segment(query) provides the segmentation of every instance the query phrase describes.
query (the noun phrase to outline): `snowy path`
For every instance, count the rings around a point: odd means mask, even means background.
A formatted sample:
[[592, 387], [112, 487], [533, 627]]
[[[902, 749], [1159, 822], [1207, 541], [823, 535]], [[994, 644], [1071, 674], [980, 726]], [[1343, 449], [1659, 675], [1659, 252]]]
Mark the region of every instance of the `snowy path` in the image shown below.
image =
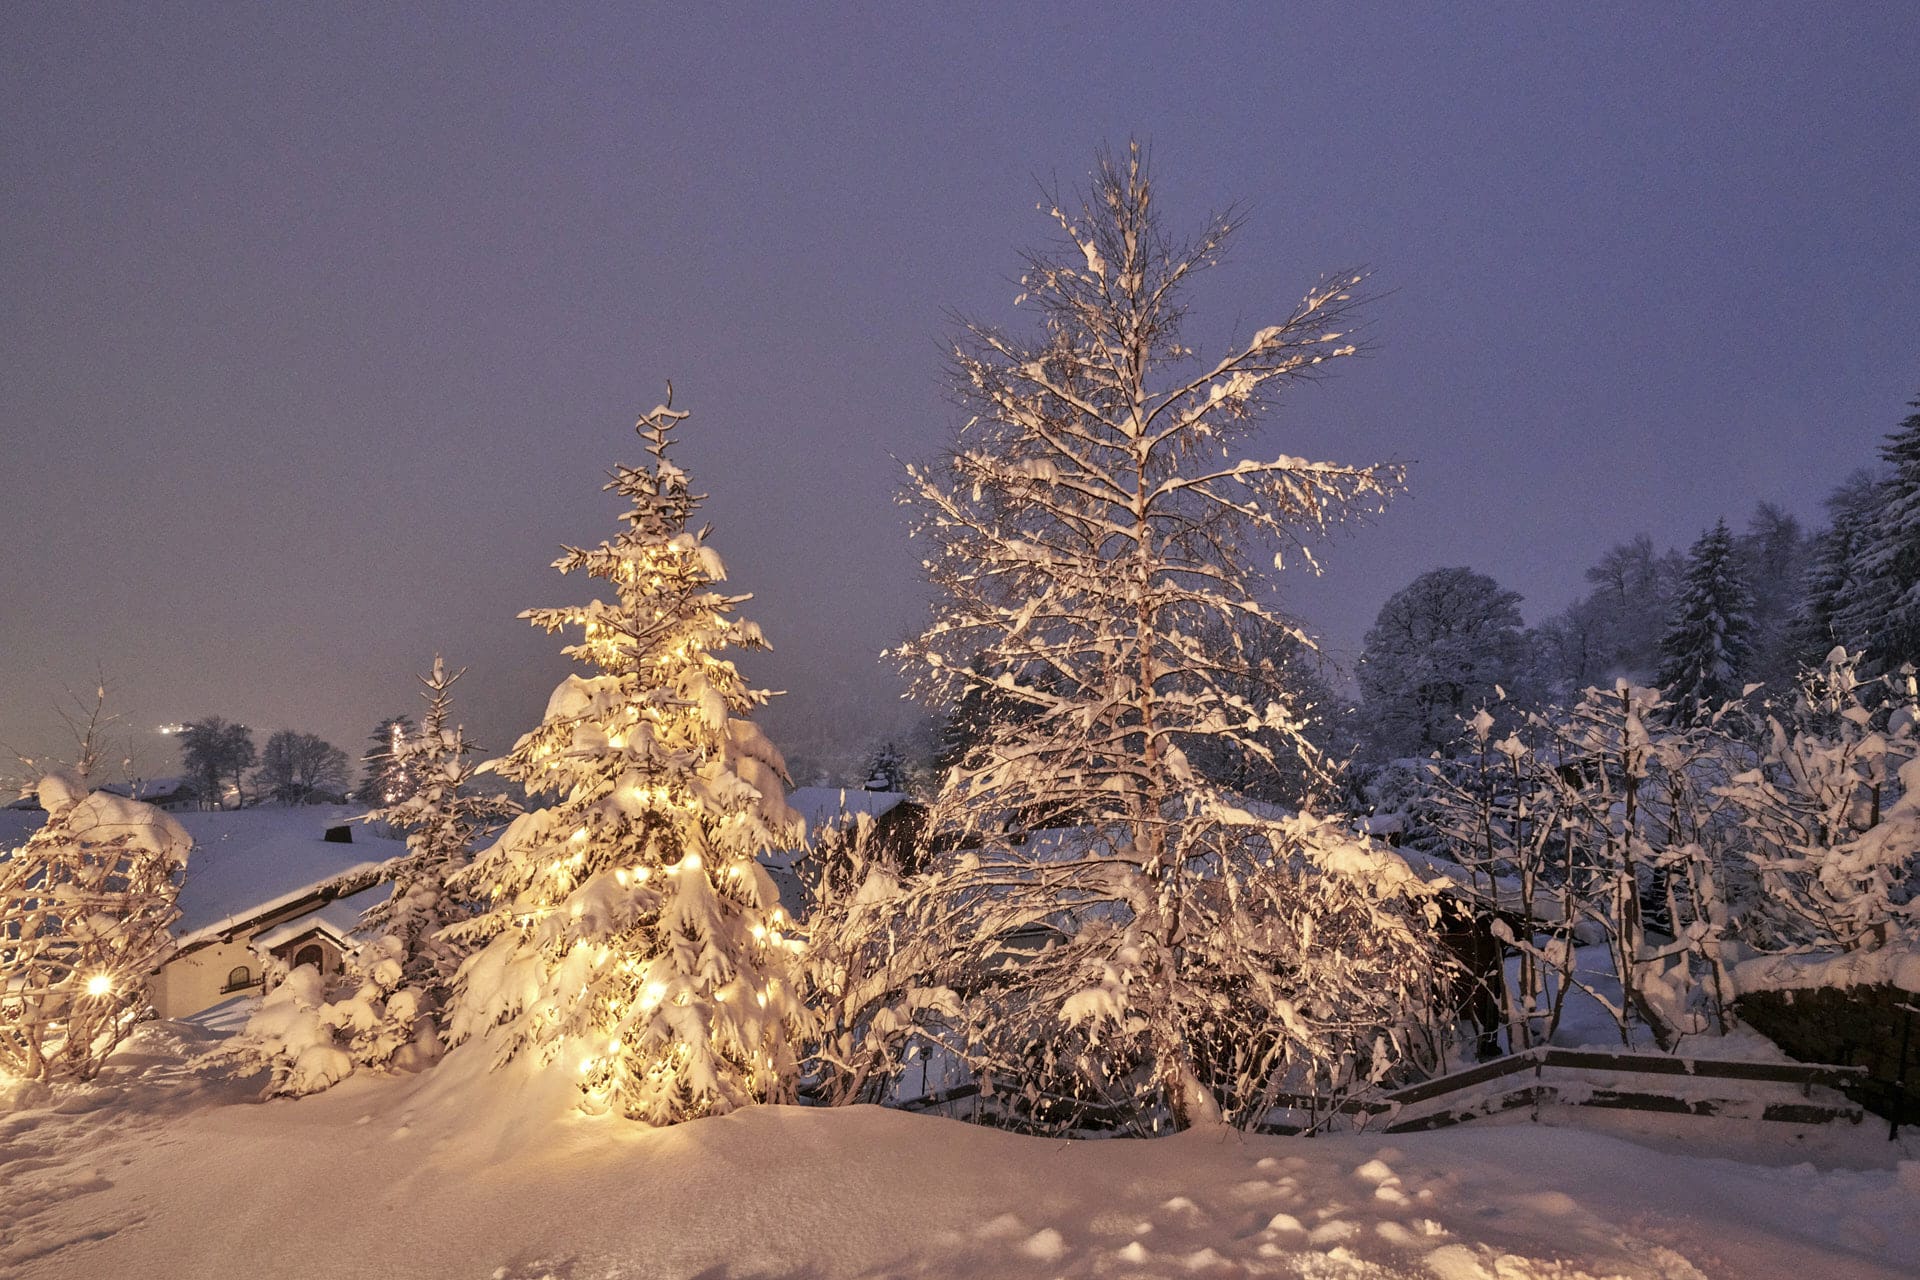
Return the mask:
[[1053, 1143], [881, 1110], [768, 1109], [655, 1133], [622, 1123], [551, 1117], [552, 1088], [474, 1072], [459, 1056], [420, 1079], [349, 1082], [332, 1093], [294, 1103], [240, 1104], [245, 1090], [183, 1070], [169, 1036], [151, 1031], [134, 1046], [146, 1075], [64, 1098], [57, 1107], [0, 1115], [0, 1274], [23, 1277], [440, 1276], [501, 1280], [692, 1277], [708, 1280], [825, 1280], [829, 1277], [1419, 1277], [1425, 1280], [1579, 1280], [1583, 1277], [1835, 1280], [1920, 1274], [1920, 1163], [1879, 1129], [1817, 1135], [1793, 1151], [1784, 1131], [1759, 1130], [1768, 1146], [1742, 1150], [1738, 1135], [1697, 1156], [1678, 1134], [1634, 1140], [1550, 1124], [1486, 1123], [1428, 1134], [1293, 1140], [1196, 1133], [1154, 1142]]

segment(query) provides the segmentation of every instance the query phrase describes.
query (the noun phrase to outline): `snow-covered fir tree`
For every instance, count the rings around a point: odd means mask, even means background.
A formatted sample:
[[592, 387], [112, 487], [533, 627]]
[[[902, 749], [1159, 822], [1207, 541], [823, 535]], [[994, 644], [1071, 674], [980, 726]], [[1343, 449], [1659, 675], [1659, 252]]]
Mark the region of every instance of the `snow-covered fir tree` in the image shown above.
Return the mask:
[[1661, 644], [1662, 663], [1655, 679], [1678, 724], [1693, 724], [1708, 718], [1720, 707], [1741, 697], [1751, 649], [1751, 594], [1740, 577], [1734, 543], [1724, 520], [1719, 521], [1690, 548], [1684, 588]]
[[362, 780], [354, 798], [369, 806], [392, 805], [406, 798], [415, 783], [406, 769], [401, 748], [417, 731], [411, 716], [402, 715], [382, 720], [370, 734], [368, 747], [362, 758]]
[[582, 634], [564, 652], [592, 669], [559, 685], [540, 724], [490, 767], [550, 801], [517, 817], [456, 881], [456, 889], [486, 901], [481, 915], [451, 930], [456, 941], [485, 944], [457, 973], [452, 1039], [485, 1036], [498, 1062], [523, 1057], [578, 1073], [584, 1106], [663, 1124], [795, 1096], [796, 1047], [811, 1022], [794, 982], [798, 945], [757, 854], [798, 839], [798, 819], [784, 803], [782, 759], [748, 717], [768, 695], [747, 685], [726, 653], [765, 647], [760, 631], [733, 613], [746, 598], [715, 590], [726, 574], [703, 529], [690, 526], [702, 498], [668, 456], [671, 433], [685, 417], [670, 397], [637, 423], [650, 462], [615, 468], [609, 488], [628, 503], [619, 536], [592, 548], [568, 548], [555, 567], [607, 583], [614, 598], [523, 614], [549, 633], [574, 627]]
[[23, 845], [0, 858], [0, 1073], [28, 1080], [91, 1080], [147, 1008], [146, 981], [173, 943], [168, 929], [177, 917], [177, 874], [184, 866], [192, 841], [177, 821], [153, 806], [90, 789], [78, 774], [57, 771], [41, 778], [36, 791], [47, 820]]
[[1850, 475], [1824, 500], [1830, 524], [1812, 539], [1808, 563], [1800, 578], [1800, 596], [1789, 622], [1788, 650], [1802, 668], [1819, 668], [1835, 646], [1857, 650], [1863, 637], [1846, 634], [1841, 628], [1850, 602], [1856, 596], [1857, 557], [1881, 500], [1881, 477], [1864, 468]]
[[[1301, 904], [1328, 897], [1310, 886], [1352, 874], [1355, 907], [1328, 939], [1381, 922], [1373, 989], [1405, 1011], [1428, 973], [1425, 952], [1390, 920], [1400, 888], [1370, 854], [1310, 823], [1297, 830], [1255, 815], [1194, 768], [1181, 744], [1217, 736], [1251, 759], [1270, 759], [1275, 734], [1323, 769], [1304, 729], [1305, 708], [1283, 687], [1253, 702], [1238, 691], [1264, 685], [1259, 660], [1275, 646], [1249, 643], [1249, 623], [1310, 643], [1256, 596], [1251, 541], [1278, 542], [1279, 556], [1312, 566], [1311, 542], [1351, 515], [1378, 506], [1401, 481], [1397, 468], [1235, 456], [1275, 394], [1359, 350], [1348, 329], [1358, 274], [1342, 273], [1315, 286], [1288, 316], [1204, 361], [1182, 343], [1180, 288], [1218, 260], [1232, 220], [1218, 220], [1191, 246], [1170, 240], [1159, 222], [1140, 150], [1102, 161], [1090, 199], [1078, 214], [1052, 210], [1063, 244], [1028, 260], [1022, 300], [1040, 313], [1031, 339], [972, 324], [953, 352], [959, 387], [973, 411], [945, 465], [912, 467], [907, 498], [932, 549], [925, 565], [940, 594], [931, 626], [899, 651], [934, 704], [993, 708], [946, 779], [934, 813], [933, 840], [967, 849], [901, 900], [928, 904], [914, 928], [927, 965], [888, 1026], [943, 1005], [923, 994], [936, 987], [977, 997], [963, 1035], [977, 1071], [994, 1087], [1011, 1086], [1035, 1128], [1074, 1127], [1079, 1116], [1141, 1128], [1232, 1118], [1257, 1123], [1257, 1099], [1294, 1064], [1334, 1044], [1333, 1025], [1380, 1045], [1375, 1067], [1391, 1068], [1392, 1016], [1343, 1019], [1336, 987], [1315, 988], [1315, 967], [1295, 966], [1296, 988], [1277, 990], [1257, 878], [1274, 873], [1296, 886], [1279, 894]], [[1227, 1027], [1256, 1054], [1224, 1068], [1209, 1039]], [[1020, 938], [1055, 937], [1041, 955], [1017, 959]], [[1069, 836], [1024, 838], [1041, 826], [1073, 827]]]
[[1884, 442], [1880, 453], [1890, 472], [1876, 490], [1876, 502], [1850, 558], [1851, 588], [1835, 619], [1836, 629], [1850, 645], [1861, 650], [1870, 669], [1889, 673], [1903, 664], [1920, 665], [1920, 400], [1910, 402], [1915, 411]]
[[449, 671], [437, 654], [430, 674], [421, 678], [428, 709], [418, 731], [402, 739], [396, 750], [396, 769], [412, 781], [410, 795], [369, 814], [369, 821], [385, 822], [405, 835], [407, 852], [390, 866], [391, 895], [364, 914], [361, 931], [374, 938], [391, 939], [399, 956], [404, 982], [420, 991], [427, 1014], [444, 1008], [463, 954], [444, 930], [472, 914], [472, 899], [453, 894], [448, 882], [470, 862], [473, 844], [512, 815], [514, 807], [504, 797], [474, 791], [473, 778], [479, 763], [471, 758], [475, 749], [452, 719], [452, 688], [464, 671]]

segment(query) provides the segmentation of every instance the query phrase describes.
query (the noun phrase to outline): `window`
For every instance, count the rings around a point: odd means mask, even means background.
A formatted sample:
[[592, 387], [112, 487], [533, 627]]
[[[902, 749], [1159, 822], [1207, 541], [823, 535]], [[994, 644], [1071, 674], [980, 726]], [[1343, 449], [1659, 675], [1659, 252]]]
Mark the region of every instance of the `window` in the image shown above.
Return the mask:
[[324, 954], [319, 944], [309, 944], [299, 949], [294, 958], [293, 967], [297, 968], [303, 965], [311, 964], [319, 971], [325, 973]]
[[252, 978], [248, 966], [242, 965], [232, 969], [229, 973], [224, 991], [229, 992], [240, 990], [252, 986]]

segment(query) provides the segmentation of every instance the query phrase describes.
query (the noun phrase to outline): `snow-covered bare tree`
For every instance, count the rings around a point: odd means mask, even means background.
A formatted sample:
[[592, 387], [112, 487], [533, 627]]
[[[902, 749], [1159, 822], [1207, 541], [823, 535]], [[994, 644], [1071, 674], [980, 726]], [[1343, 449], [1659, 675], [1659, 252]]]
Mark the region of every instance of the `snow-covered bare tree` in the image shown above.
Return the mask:
[[305, 804], [344, 799], [350, 785], [349, 762], [346, 753], [314, 734], [283, 729], [270, 736], [260, 756], [260, 764], [254, 779], [256, 790], [263, 795], [283, 804]]
[[[1190, 245], [1163, 231], [1139, 147], [1102, 160], [1089, 198], [1076, 214], [1054, 206], [1059, 249], [1029, 257], [1021, 300], [1039, 311], [1038, 330], [1025, 338], [982, 324], [967, 325], [954, 353], [958, 389], [973, 412], [943, 464], [909, 467], [908, 494], [939, 596], [932, 625], [898, 651], [933, 704], [999, 706], [946, 777], [932, 823], [935, 843], [977, 851], [948, 860], [914, 900], [928, 901], [924, 989], [979, 995], [965, 1045], [982, 1077], [1025, 1095], [1091, 1099], [1132, 1127], [1181, 1126], [1229, 1113], [1248, 1124], [1284, 1061], [1264, 1051], [1243, 1065], [1250, 1078], [1222, 1088], [1207, 1067], [1209, 1030], [1250, 1019], [1295, 1046], [1317, 1034], [1291, 1011], [1339, 1001], [1300, 970], [1290, 996], [1261, 943], [1251, 879], [1276, 863], [1286, 868], [1295, 902], [1314, 902], [1316, 878], [1380, 869], [1353, 845], [1298, 837], [1243, 808], [1191, 766], [1181, 742], [1215, 736], [1260, 759], [1277, 733], [1313, 757], [1295, 692], [1278, 688], [1256, 702], [1242, 695], [1260, 656], [1244, 640], [1251, 621], [1311, 644], [1256, 597], [1253, 543], [1279, 544], [1276, 557], [1313, 566], [1312, 543], [1344, 520], [1377, 507], [1402, 481], [1397, 467], [1236, 456], [1277, 394], [1359, 351], [1350, 331], [1357, 275], [1346, 271], [1315, 285], [1289, 314], [1205, 361], [1183, 344], [1181, 288], [1220, 258], [1233, 219], [1217, 219]], [[1376, 989], [1406, 992], [1425, 975], [1426, 952], [1386, 927], [1378, 935], [1399, 979]], [[1077, 1104], [1027, 1111], [1036, 1127], [1071, 1126]], [[1022, 842], [1021, 829], [1040, 823], [1076, 828], [1069, 837]], [[1389, 917], [1396, 889], [1373, 897], [1361, 889], [1366, 911]], [[1366, 1018], [1383, 1033], [1379, 1070], [1389, 1067], [1392, 1017]], [[1019, 959], [1017, 939], [1046, 935], [1057, 944]]]
[[487, 1037], [499, 1062], [523, 1056], [579, 1073], [583, 1105], [663, 1124], [794, 1097], [799, 1043], [809, 1022], [794, 976], [797, 947], [758, 854], [797, 841], [800, 821], [785, 804], [781, 756], [748, 717], [768, 695], [747, 685], [726, 653], [765, 647], [758, 627], [733, 615], [745, 598], [716, 590], [726, 574], [703, 529], [689, 525], [702, 499], [668, 456], [670, 435], [684, 418], [669, 399], [637, 423], [650, 463], [615, 468], [609, 488], [628, 503], [618, 537], [590, 549], [569, 548], [555, 566], [608, 583], [615, 597], [523, 614], [549, 633], [576, 627], [584, 634], [564, 651], [593, 670], [567, 678], [553, 693], [543, 722], [492, 767], [550, 802], [521, 816], [456, 879], [455, 889], [484, 900], [482, 914], [450, 931], [455, 942], [482, 944], [457, 974], [451, 1038]]
[[1739, 573], [1734, 541], [1722, 519], [1690, 548], [1684, 587], [1661, 645], [1662, 661], [1656, 679], [1678, 724], [1698, 724], [1743, 695], [1743, 678], [1748, 672], [1752, 641], [1751, 594]]
[[[1866, 950], [1888, 942], [1890, 933], [1920, 915], [1912, 890], [1920, 832], [1920, 745], [1911, 672], [1888, 677], [1861, 677], [1858, 657], [1837, 646], [1820, 669], [1807, 670], [1794, 697], [1777, 700], [1767, 720], [1768, 746], [1760, 766], [1734, 777], [1724, 791], [1742, 815], [1745, 848], [1758, 888], [1741, 919], [1741, 934], [1759, 951], [1771, 953]], [[1882, 728], [1874, 728], [1873, 703], [1889, 709]]]
[[154, 807], [104, 792], [92, 792], [76, 774], [56, 773], [42, 777], [37, 790], [47, 821], [22, 846], [0, 859], [0, 1071], [23, 1079], [91, 1079], [147, 1008], [146, 979], [172, 944], [169, 928], [178, 915], [176, 874], [184, 865], [191, 842], [178, 821]]

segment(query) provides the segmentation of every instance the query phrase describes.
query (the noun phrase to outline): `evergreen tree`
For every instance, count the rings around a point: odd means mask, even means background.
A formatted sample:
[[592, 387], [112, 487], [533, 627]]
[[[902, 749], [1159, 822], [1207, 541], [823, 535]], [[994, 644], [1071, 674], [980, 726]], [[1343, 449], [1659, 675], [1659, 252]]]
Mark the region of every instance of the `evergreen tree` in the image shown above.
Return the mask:
[[396, 753], [397, 770], [413, 780], [411, 795], [367, 815], [369, 821], [385, 822], [406, 835], [407, 853], [391, 864], [392, 895], [365, 913], [361, 931], [394, 942], [404, 982], [422, 993], [422, 1011], [429, 1019], [447, 1003], [462, 955], [443, 929], [472, 915], [470, 901], [452, 893], [449, 881], [471, 861], [473, 843], [513, 814], [512, 805], [502, 797], [475, 793], [471, 788], [477, 764], [461, 727], [452, 722], [451, 688], [465, 671], [449, 672], [437, 654], [430, 675], [422, 677], [428, 708], [419, 731], [403, 739]]
[[1825, 504], [1831, 524], [1813, 539], [1807, 565], [1800, 578], [1801, 596], [1789, 624], [1789, 648], [1799, 668], [1819, 668], [1835, 646], [1858, 650], [1864, 637], [1842, 631], [1847, 606], [1857, 593], [1856, 572], [1858, 555], [1866, 540], [1869, 526], [1881, 500], [1882, 478], [1864, 468], [1852, 474], [1827, 497]]
[[1904, 664], [1920, 665], [1920, 399], [1909, 403], [1915, 409], [1888, 438], [1880, 453], [1890, 472], [1877, 490], [1875, 507], [1864, 523], [1863, 534], [1850, 559], [1851, 589], [1839, 609], [1835, 628], [1863, 650], [1868, 665], [1877, 671], [1890, 672]]
[[1683, 591], [1661, 645], [1662, 662], [1657, 675], [1658, 687], [1670, 705], [1676, 723], [1687, 726], [1707, 719], [1720, 707], [1741, 697], [1751, 653], [1751, 594], [1739, 574], [1733, 539], [1722, 519], [1690, 548]]
[[723, 563], [690, 521], [702, 500], [668, 456], [669, 436], [686, 414], [671, 408], [671, 397], [636, 426], [652, 462], [615, 468], [609, 488], [628, 503], [619, 536], [592, 549], [568, 548], [555, 567], [607, 582], [615, 598], [523, 614], [549, 633], [577, 626], [584, 634], [564, 651], [593, 670], [567, 679], [554, 691], [543, 722], [491, 766], [550, 802], [521, 816], [456, 879], [455, 889], [486, 901], [480, 916], [451, 930], [454, 940], [485, 943], [458, 972], [451, 1038], [488, 1037], [498, 1063], [520, 1056], [578, 1071], [584, 1106], [664, 1124], [795, 1097], [798, 1041], [810, 1023], [794, 983], [795, 956], [773, 884], [755, 856], [798, 839], [798, 818], [785, 806], [781, 756], [747, 717], [768, 695], [747, 686], [725, 652], [766, 647], [757, 626], [732, 616], [745, 597], [722, 594]]
[[[1310, 542], [1356, 511], [1374, 508], [1400, 483], [1397, 468], [1233, 457], [1276, 392], [1357, 351], [1346, 330], [1357, 276], [1345, 273], [1315, 287], [1283, 322], [1260, 329], [1217, 360], [1198, 361], [1181, 342], [1179, 287], [1218, 259], [1231, 222], [1215, 223], [1195, 245], [1175, 244], [1160, 228], [1139, 150], [1103, 162], [1081, 214], [1052, 213], [1065, 239], [1057, 254], [1032, 256], [1022, 283], [1041, 320], [1031, 340], [973, 324], [955, 350], [959, 387], [974, 411], [944, 465], [909, 468], [908, 498], [934, 548], [927, 565], [941, 596], [931, 626], [901, 650], [929, 702], [991, 712], [945, 781], [931, 820], [933, 846], [970, 848], [900, 897], [898, 922], [916, 938], [916, 970], [882, 1023], [895, 1028], [952, 1006], [930, 991], [972, 992], [965, 1049], [983, 1080], [1013, 1089], [1026, 1122], [1047, 1130], [1091, 1123], [1178, 1127], [1226, 1114], [1256, 1124], [1262, 1095], [1283, 1078], [1337, 1089], [1351, 1038], [1382, 1038], [1374, 1066], [1388, 1069], [1394, 1018], [1375, 1005], [1360, 1017], [1335, 988], [1307, 989], [1321, 970], [1297, 956], [1274, 968], [1263, 887], [1295, 904], [1326, 903], [1353, 884], [1322, 864], [1334, 854], [1315, 818], [1296, 828], [1255, 816], [1194, 768], [1182, 742], [1214, 737], [1257, 759], [1271, 759], [1266, 730], [1311, 751], [1297, 689], [1270, 689], [1256, 701], [1240, 693], [1272, 646], [1248, 647], [1247, 626], [1311, 643], [1255, 598], [1250, 538], [1270, 539], [1311, 565]], [[1379, 882], [1365, 881], [1342, 926], [1380, 924], [1371, 991], [1389, 1004], [1418, 986], [1425, 971], [1391, 926]], [[1041, 955], [1012, 956], [1018, 937], [1057, 937]], [[1074, 825], [1064, 840], [1025, 838], [1030, 827]], [[1253, 1054], [1243, 1060], [1213, 1051], [1225, 1039]]]
[[24, 1079], [91, 1079], [147, 1009], [146, 981], [173, 944], [169, 929], [178, 915], [176, 874], [185, 864], [191, 841], [177, 820], [149, 805], [89, 789], [78, 775], [56, 772], [41, 779], [37, 795], [47, 815], [44, 825], [0, 862], [0, 1073]]
[[369, 745], [362, 758], [362, 781], [355, 798], [368, 806], [386, 806], [403, 802], [411, 793], [416, 781], [408, 771], [401, 747], [416, 734], [416, 726], [411, 717], [404, 714], [382, 720], [369, 735]]
[[1750, 679], [1764, 684], [1772, 695], [1792, 688], [1801, 667], [1794, 652], [1793, 620], [1800, 596], [1800, 585], [1807, 569], [1811, 540], [1804, 536], [1798, 519], [1772, 502], [1757, 503], [1746, 533], [1735, 540], [1740, 577], [1750, 586], [1754, 599]]

